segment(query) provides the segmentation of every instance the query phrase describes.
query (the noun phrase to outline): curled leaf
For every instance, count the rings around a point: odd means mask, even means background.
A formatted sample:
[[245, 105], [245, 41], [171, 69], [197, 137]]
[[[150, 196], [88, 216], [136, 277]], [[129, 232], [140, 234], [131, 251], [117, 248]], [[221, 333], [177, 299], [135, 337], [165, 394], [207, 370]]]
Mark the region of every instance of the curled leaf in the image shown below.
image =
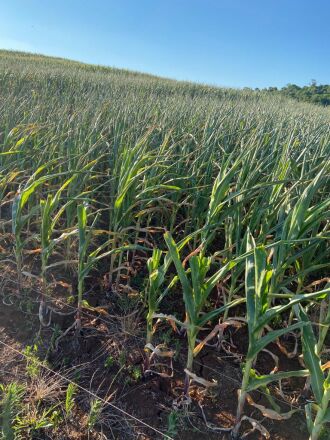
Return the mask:
[[247, 420], [252, 426], [252, 429], [242, 435], [241, 439], [245, 438], [253, 432], [257, 430], [267, 439], [269, 439], [271, 438], [269, 433], [265, 427], [261, 425], [258, 421], [247, 416], [243, 416], [241, 421]]
[[242, 323], [238, 321], [232, 320], [228, 320], [223, 323], [216, 325], [212, 331], [196, 346], [193, 352], [195, 357], [197, 355], [208, 341], [212, 339], [222, 330], [224, 330], [229, 326], [241, 327]]
[[168, 357], [173, 358], [175, 354], [175, 351], [171, 350], [167, 350], [165, 346], [163, 345], [162, 344], [155, 347], [150, 343], [149, 343], [145, 345], [145, 349], [147, 349], [151, 351], [153, 356], [154, 355], [161, 357]]
[[206, 388], [215, 387], [218, 385], [216, 382], [212, 382], [208, 381], [205, 379], [198, 376], [194, 373], [188, 370], [189, 369], [184, 369], [184, 371], [193, 381], [202, 385], [206, 387]]
[[280, 421], [287, 420], [296, 412], [299, 411], [296, 409], [292, 410], [286, 413], [282, 413], [282, 414], [272, 409], [266, 407], [260, 404], [255, 403], [252, 398], [248, 393], [247, 396], [247, 400], [249, 404], [257, 409], [261, 412], [263, 416], [268, 418], [274, 420]]

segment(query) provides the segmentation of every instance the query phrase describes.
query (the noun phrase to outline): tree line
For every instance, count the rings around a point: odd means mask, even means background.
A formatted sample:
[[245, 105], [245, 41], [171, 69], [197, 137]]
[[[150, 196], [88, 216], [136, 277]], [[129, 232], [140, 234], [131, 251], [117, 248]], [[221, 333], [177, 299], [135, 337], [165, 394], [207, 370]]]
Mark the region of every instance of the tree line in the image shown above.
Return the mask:
[[317, 84], [315, 80], [312, 80], [311, 84], [301, 87], [295, 84], [288, 84], [284, 87], [280, 89], [276, 87], [270, 87], [262, 90], [269, 92], [278, 92], [289, 97], [302, 101], [310, 102], [314, 104], [318, 104], [324, 106], [330, 105], [330, 85], [324, 84]]

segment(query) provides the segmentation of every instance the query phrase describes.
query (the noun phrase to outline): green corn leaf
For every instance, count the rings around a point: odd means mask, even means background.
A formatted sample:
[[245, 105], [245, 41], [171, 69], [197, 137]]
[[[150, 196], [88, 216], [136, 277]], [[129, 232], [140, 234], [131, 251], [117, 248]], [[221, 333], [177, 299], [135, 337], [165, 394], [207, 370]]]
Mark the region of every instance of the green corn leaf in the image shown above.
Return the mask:
[[323, 418], [323, 422], [326, 423], [330, 423], [330, 408], [328, 408], [325, 413], [324, 417]]
[[[246, 292], [247, 313], [247, 317], [249, 333], [253, 331], [257, 317], [256, 298], [256, 293], [255, 289], [256, 277], [255, 256], [252, 254], [247, 257], [246, 262], [245, 280]], [[255, 247], [255, 243], [251, 233], [248, 233], [247, 240], [246, 251], [248, 252], [252, 251]]]
[[87, 275], [95, 264], [102, 259], [112, 255], [113, 254], [115, 254], [125, 252], [131, 250], [137, 250], [150, 251], [150, 249], [142, 246], [136, 245], [125, 245], [120, 247], [113, 249], [110, 250], [101, 254], [99, 254], [98, 249], [102, 248], [101, 247], [94, 251], [90, 254], [89, 255], [82, 274], [83, 276], [87, 276]]
[[225, 205], [221, 204], [229, 190], [231, 180], [233, 177], [241, 162], [240, 159], [235, 162], [228, 172], [225, 171], [229, 166], [230, 161], [232, 157], [229, 157], [223, 166], [221, 171], [219, 173], [214, 182], [210, 199], [209, 208], [207, 215], [206, 224], [209, 224], [214, 221], [214, 217], [219, 214], [220, 210]]
[[35, 181], [25, 188], [22, 191], [18, 198], [18, 207], [21, 211], [22, 210], [28, 201], [30, 197], [36, 190], [41, 184], [49, 180], [49, 176], [44, 176]]
[[229, 309], [237, 306], [245, 302], [245, 298], [238, 298], [228, 303], [221, 307], [204, 314], [198, 320], [197, 318], [196, 325], [199, 327], [203, 327], [207, 322], [212, 320], [219, 316], [222, 313]]
[[163, 235], [168, 248], [171, 257], [175, 266], [183, 288], [184, 299], [190, 319], [194, 322], [197, 317], [195, 315], [195, 310], [193, 300], [193, 291], [187, 276], [185, 270], [182, 265], [180, 258], [178, 249], [170, 233], [168, 231]]
[[324, 174], [324, 169], [322, 169], [308, 187], [304, 191], [299, 200], [296, 204], [294, 209], [292, 213], [290, 225], [288, 233], [288, 238], [293, 239], [298, 238], [301, 229], [305, 219], [307, 211], [309, 207], [310, 203], [322, 180], [321, 179]]
[[194, 301], [197, 315], [201, 309], [207, 298], [205, 287], [205, 279], [206, 275], [209, 270], [212, 259], [204, 257], [200, 255], [201, 256], [194, 256], [190, 258], [189, 263], [191, 271], [191, 277], [192, 285], [194, 296]]
[[265, 283], [267, 271], [266, 268], [266, 264], [267, 254], [263, 246], [259, 246], [254, 249], [255, 274], [255, 289], [256, 295], [260, 303], [258, 306], [258, 314], [263, 312], [262, 308], [266, 302], [265, 299]]
[[313, 419], [312, 405], [313, 404], [309, 403], [305, 405], [305, 412], [307, 428], [309, 433], [311, 434], [313, 429], [314, 424]]
[[86, 238], [87, 216], [87, 210], [85, 205], [78, 205], [77, 210], [78, 224], [79, 246], [79, 261], [81, 265], [82, 263], [85, 259], [87, 244]]
[[293, 299], [286, 304], [273, 307], [265, 312], [263, 316], [259, 319], [255, 330], [258, 331], [264, 328], [265, 325], [271, 322], [271, 320], [285, 311], [289, 309], [293, 308], [294, 305], [304, 302], [308, 302], [312, 300], [319, 299], [323, 299], [327, 298], [330, 294], [330, 287], [323, 290], [317, 292], [302, 294], [296, 294]]
[[[229, 261], [205, 282], [205, 293], [206, 297], [208, 297], [212, 290], [216, 285], [219, 281], [222, 278], [232, 269], [237, 265], [237, 261]], [[240, 260], [245, 258], [245, 256], [241, 258], [240, 259]]]
[[267, 333], [268, 334], [259, 339], [255, 339], [258, 337], [258, 332], [254, 333], [255, 340], [253, 345], [249, 349], [249, 351], [247, 355], [247, 359], [254, 359], [261, 350], [265, 348], [268, 344], [272, 342], [281, 336], [285, 334], [300, 328], [306, 324], [298, 322], [287, 327]]
[[165, 277], [164, 266], [160, 266], [160, 260], [162, 255], [162, 251], [158, 248], [154, 248], [152, 256], [147, 261], [147, 266], [149, 274], [149, 281], [147, 291], [148, 299], [149, 315], [152, 315], [156, 310], [166, 293], [165, 290], [161, 296], [159, 291]]
[[305, 377], [309, 376], [309, 370], [293, 370], [287, 371], [279, 372], [272, 374], [256, 376], [250, 379], [247, 391], [247, 393], [260, 388], [266, 386], [272, 382], [275, 382], [280, 380], [289, 378], [294, 377]]
[[310, 231], [311, 231], [315, 224], [316, 222], [316, 224], [320, 223], [323, 219], [325, 217], [329, 217], [329, 213], [324, 212], [330, 205], [330, 199], [327, 199], [321, 203], [315, 206], [314, 206], [307, 211], [307, 214], [304, 222], [301, 228], [300, 236], [304, 236]]
[[313, 330], [312, 325], [307, 315], [301, 305], [296, 305], [294, 308], [296, 315], [299, 320], [304, 323], [304, 327], [302, 329], [302, 344], [303, 358], [306, 365], [310, 372], [311, 382], [312, 389], [317, 402], [320, 404], [322, 400], [324, 389], [324, 375], [321, 369], [321, 361], [319, 357], [316, 353], [316, 349], [317, 343]]
[[12, 155], [22, 153], [24, 153], [24, 151], [18, 150], [16, 150], [14, 151], [1, 152], [0, 155], [1, 156]]

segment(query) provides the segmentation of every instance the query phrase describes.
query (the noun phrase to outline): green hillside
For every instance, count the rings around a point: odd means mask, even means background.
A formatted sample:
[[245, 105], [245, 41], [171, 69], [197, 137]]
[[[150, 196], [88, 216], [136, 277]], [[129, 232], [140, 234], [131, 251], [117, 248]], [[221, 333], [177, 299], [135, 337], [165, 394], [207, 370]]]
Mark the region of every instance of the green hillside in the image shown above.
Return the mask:
[[[23, 438], [69, 438], [88, 438], [138, 438], [216, 439], [220, 434], [207, 428], [200, 407], [213, 427], [224, 425], [238, 439], [253, 416], [274, 439], [308, 438], [304, 410], [311, 439], [318, 440], [329, 419], [328, 333], [330, 310], [330, 110], [264, 91], [237, 90], [166, 79], [140, 73], [31, 54], [0, 51], [0, 282], [4, 306], [0, 314], [1, 337], [20, 350], [28, 348], [26, 377], [9, 376], [1, 391], [2, 416], [18, 412], [7, 425]], [[67, 384], [59, 384], [58, 399], [34, 398], [36, 384], [41, 382], [45, 365], [86, 389], [77, 388], [68, 398]], [[107, 412], [108, 401], [150, 425], [150, 429], [112, 408]], [[4, 410], [10, 390], [21, 396], [9, 412]], [[251, 403], [251, 398], [278, 413], [271, 422], [264, 416], [270, 413]], [[8, 388], [13, 381], [23, 382], [23, 392]], [[43, 416], [45, 423], [31, 426], [32, 412], [35, 418]], [[103, 399], [96, 404], [91, 392]], [[307, 382], [306, 399], [302, 390]]]

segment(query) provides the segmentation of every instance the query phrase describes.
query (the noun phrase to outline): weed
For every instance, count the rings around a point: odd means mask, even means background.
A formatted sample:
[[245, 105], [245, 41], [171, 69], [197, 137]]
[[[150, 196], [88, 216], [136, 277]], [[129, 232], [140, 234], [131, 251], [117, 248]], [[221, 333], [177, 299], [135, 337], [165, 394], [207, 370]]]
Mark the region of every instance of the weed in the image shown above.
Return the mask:
[[70, 417], [72, 413], [72, 411], [74, 407], [74, 398], [77, 391], [77, 386], [74, 384], [73, 383], [69, 383], [69, 384], [66, 391], [65, 404], [65, 409], [67, 417]]
[[100, 418], [102, 410], [102, 403], [99, 399], [95, 399], [91, 401], [89, 415], [88, 413], [88, 418], [87, 425], [89, 430], [92, 430], [98, 422]]

